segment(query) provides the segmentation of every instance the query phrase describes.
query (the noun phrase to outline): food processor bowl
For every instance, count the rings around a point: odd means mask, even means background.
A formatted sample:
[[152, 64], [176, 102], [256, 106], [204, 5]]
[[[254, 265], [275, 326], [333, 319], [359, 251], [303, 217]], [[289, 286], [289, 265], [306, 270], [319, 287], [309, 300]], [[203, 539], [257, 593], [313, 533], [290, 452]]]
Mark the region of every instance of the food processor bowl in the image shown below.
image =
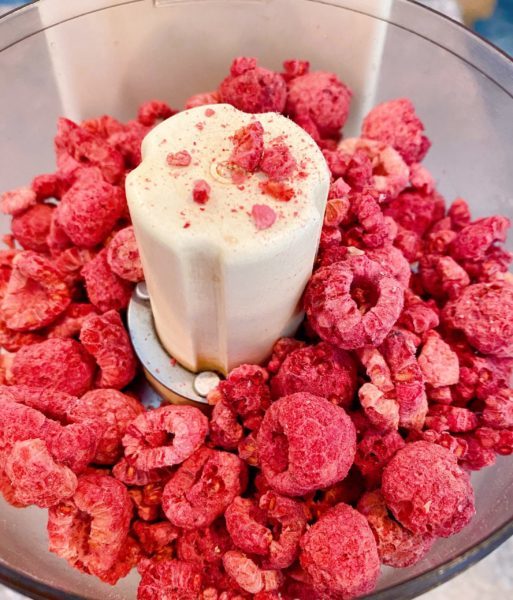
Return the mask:
[[[402, 96], [411, 97], [433, 143], [425, 163], [436, 177], [440, 191], [450, 202], [457, 196], [465, 197], [476, 217], [497, 213], [513, 216], [513, 63], [501, 52], [456, 23], [405, 0], [70, 0], [42, 0], [4, 16], [0, 21], [0, 190], [28, 183], [35, 174], [54, 171], [52, 141], [58, 116], [81, 119], [107, 113], [121, 119], [133, 118], [141, 101], [159, 97], [178, 109], [191, 94], [213, 89], [227, 73], [232, 58], [239, 55], [256, 56], [268, 68], [278, 69], [286, 58], [310, 59], [313, 68], [336, 72], [354, 91], [352, 115], [344, 134], [357, 135], [362, 116], [374, 103]], [[513, 459], [499, 458], [496, 465], [471, 476], [476, 492], [477, 515], [459, 535], [438, 541], [425, 559], [409, 569], [384, 569], [376, 591], [367, 598], [398, 600], [411, 598], [449, 579], [487, 554], [513, 533]], [[16, 509], [0, 501], [0, 581], [34, 598], [47, 598], [124, 600], [136, 598], [138, 576], [135, 572], [112, 587], [76, 571], [47, 550], [46, 511], [36, 508]], [[9, 217], [0, 220], [2, 233], [8, 232]]]

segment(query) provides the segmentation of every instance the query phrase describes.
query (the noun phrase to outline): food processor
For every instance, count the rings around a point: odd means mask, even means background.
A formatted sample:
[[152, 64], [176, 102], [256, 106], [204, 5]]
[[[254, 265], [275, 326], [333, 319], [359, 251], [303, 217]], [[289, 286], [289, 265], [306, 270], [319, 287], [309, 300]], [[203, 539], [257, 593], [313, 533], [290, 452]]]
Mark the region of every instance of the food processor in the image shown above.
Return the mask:
[[[437, 179], [438, 190], [451, 202], [456, 196], [464, 197], [477, 217], [498, 213], [513, 217], [513, 170], [513, 63], [505, 55], [458, 24], [407, 0], [67, 0], [41, 0], [0, 18], [0, 136], [2, 147], [0, 190], [7, 190], [28, 182], [35, 173], [54, 171], [52, 144], [57, 117], [64, 115], [76, 121], [107, 113], [125, 121], [134, 117], [139, 103], [157, 97], [178, 108], [195, 92], [213, 89], [224, 76], [234, 55], [256, 56], [264, 66], [277, 70], [286, 58], [310, 59], [313, 68], [335, 72], [354, 92], [351, 117], [344, 129], [345, 136], [357, 135], [362, 117], [376, 103], [401, 96], [411, 98], [434, 146], [424, 163]], [[493, 550], [513, 532], [513, 461], [500, 457], [495, 465], [471, 476], [476, 493], [477, 516], [460, 534], [437, 542], [425, 559], [407, 569], [383, 568], [378, 587], [368, 598], [398, 600], [412, 598], [457, 574]], [[47, 550], [46, 514], [38, 508], [16, 509], [0, 500], [0, 581], [33, 598], [47, 598], [128, 600], [135, 598], [138, 578], [136, 571], [113, 587], [76, 571]], [[140, 318], [152, 325], [142, 286], [135, 301], [144, 309]], [[140, 393], [147, 403], [157, 403], [160, 397], [144, 384]], [[179, 375], [171, 373], [163, 388], [173, 388]], [[1, 217], [2, 234], [8, 231], [9, 217]], [[145, 325], [137, 327], [143, 338]], [[162, 366], [169, 365], [164, 352]]]

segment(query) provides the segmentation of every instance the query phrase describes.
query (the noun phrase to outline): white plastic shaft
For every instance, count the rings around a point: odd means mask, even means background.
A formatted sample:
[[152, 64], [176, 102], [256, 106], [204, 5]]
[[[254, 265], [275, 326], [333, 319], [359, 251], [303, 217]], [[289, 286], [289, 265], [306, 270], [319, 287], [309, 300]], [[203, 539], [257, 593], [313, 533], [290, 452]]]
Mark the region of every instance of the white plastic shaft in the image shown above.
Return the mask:
[[[329, 172], [321, 152], [311, 138], [289, 119], [274, 113], [251, 115], [243, 113], [228, 105], [215, 105], [184, 111], [163, 122], [150, 132], [143, 141], [143, 161], [127, 178], [126, 188], [129, 207], [140, 251], [157, 332], [166, 350], [183, 365], [192, 371], [215, 370], [224, 373], [245, 362], [259, 363], [268, 356], [276, 339], [293, 333], [301, 320], [300, 299], [311, 272], [318, 244], [329, 186]], [[284, 184], [295, 192], [291, 200], [284, 201], [262, 192], [260, 183], [268, 179], [264, 173], [256, 172], [242, 181], [232, 179], [229, 159], [233, 149], [233, 134], [242, 127], [257, 120], [263, 125], [265, 145], [278, 139], [287, 145], [299, 167]], [[276, 221], [265, 229], [258, 228], [252, 210], [254, 205], [265, 205], [276, 213]], [[211, 194], [205, 205], [193, 201], [193, 186], [199, 180], [207, 181]], [[169, 165], [168, 155], [187, 151], [192, 159], [188, 166]]]

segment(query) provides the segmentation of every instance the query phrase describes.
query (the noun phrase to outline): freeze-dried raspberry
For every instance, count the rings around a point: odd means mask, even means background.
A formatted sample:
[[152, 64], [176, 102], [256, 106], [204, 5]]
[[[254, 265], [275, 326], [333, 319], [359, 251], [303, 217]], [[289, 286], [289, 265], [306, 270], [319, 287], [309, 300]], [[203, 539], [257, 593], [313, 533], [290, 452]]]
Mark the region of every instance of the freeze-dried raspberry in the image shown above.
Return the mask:
[[413, 231], [421, 236], [425, 234], [435, 219], [436, 218], [437, 202], [443, 202], [443, 198], [435, 192], [431, 194], [426, 194], [416, 191], [408, 190], [403, 192], [396, 198], [389, 203], [384, 210], [385, 214], [394, 218], [395, 221], [404, 228]]
[[368, 346], [358, 351], [357, 354], [361, 362], [365, 368], [367, 374], [373, 384], [380, 390], [385, 393], [394, 391], [394, 385], [389, 367], [383, 355], [378, 349]]
[[0, 347], [10, 352], [15, 352], [22, 347], [43, 341], [44, 339], [41, 335], [29, 332], [18, 332], [8, 328], [3, 320], [0, 317]]
[[95, 457], [95, 462], [99, 464], [114, 464], [120, 456], [122, 448], [121, 441], [129, 424], [140, 414], [144, 411], [142, 405], [136, 400], [114, 389], [102, 389], [100, 390], [93, 390], [83, 395], [79, 402], [72, 408], [68, 415], [69, 421], [81, 423], [97, 423], [104, 427]]
[[437, 230], [429, 233], [427, 235], [424, 242], [424, 252], [427, 254], [435, 254], [444, 255], [448, 254], [452, 243], [458, 234], [452, 230]]
[[289, 81], [289, 86], [286, 106], [285, 110], [288, 115], [299, 124], [309, 122], [320, 137], [337, 137], [341, 129], [347, 120], [352, 93], [350, 89], [333, 73], [318, 71], [304, 74]]
[[513, 253], [508, 252], [503, 248], [496, 246], [491, 246], [486, 253], [485, 257], [482, 261], [461, 260], [461, 264], [474, 282], [492, 282], [496, 280], [508, 280], [511, 284], [512, 277], [508, 270], [513, 258]]
[[133, 285], [132, 283], [122, 279], [113, 272], [108, 263], [107, 256], [107, 250], [103, 250], [91, 260], [83, 267], [82, 274], [85, 280], [86, 291], [90, 300], [102, 313], [111, 310], [120, 310], [126, 308], [129, 302], [132, 293]]
[[301, 541], [301, 550], [300, 559], [301, 565], [311, 579], [315, 590], [321, 594], [343, 598], [351, 598], [364, 594], [373, 590], [379, 574], [380, 564], [376, 542], [372, 531], [365, 517], [346, 504], [340, 503], [325, 514], [306, 532]]
[[231, 66], [230, 75], [223, 80], [219, 87], [218, 93], [221, 102], [231, 104], [241, 111], [249, 113], [282, 112], [285, 106], [287, 95], [286, 82], [280, 74], [258, 66], [256, 59], [240, 57], [234, 60]]
[[453, 433], [461, 433], [471, 431], [477, 428], [479, 421], [477, 415], [465, 408], [452, 406], [431, 404], [425, 422], [427, 428], [438, 432], [449, 431]]
[[425, 194], [431, 194], [435, 188], [435, 181], [433, 175], [420, 163], [414, 163], [410, 165], [410, 184], [412, 188]]
[[45, 204], [37, 204], [20, 215], [13, 217], [11, 225], [12, 232], [16, 240], [24, 249], [42, 253], [48, 252], [48, 247], [46, 239], [50, 230], [50, 225], [54, 208]]
[[394, 397], [389, 397], [380, 389], [372, 383], [365, 383], [360, 388], [358, 392], [359, 400], [367, 418], [375, 428], [383, 432], [398, 429], [400, 417], [400, 409], [398, 403]]
[[210, 197], [211, 190], [210, 186], [207, 181], [202, 179], [194, 182], [192, 194], [194, 202], [202, 205], [207, 203]]
[[353, 461], [356, 447], [356, 432], [352, 421], [344, 410], [323, 398], [307, 393], [297, 393], [284, 397], [273, 403], [266, 413], [258, 433], [258, 453], [263, 474], [273, 489], [285, 495], [297, 496], [328, 486], [341, 480], [346, 476]]
[[71, 158], [80, 167], [98, 167], [105, 181], [114, 184], [119, 182], [124, 174], [124, 163], [122, 155], [100, 136], [91, 132], [68, 119], [60, 118], [58, 121], [57, 134], [55, 138], [55, 146], [59, 167], [62, 163], [62, 159]]
[[174, 166], [185, 167], [190, 165], [192, 161], [192, 157], [190, 153], [186, 150], [182, 150], [175, 153], [169, 153], [166, 158], [166, 161], [169, 166]]
[[474, 495], [468, 474], [458, 467], [456, 458], [451, 452], [440, 446], [423, 441], [418, 441], [407, 445], [396, 454], [384, 469], [382, 489], [386, 504], [400, 523], [415, 534], [430, 534], [434, 536], [448, 537], [460, 531], [470, 520], [474, 514]]
[[266, 527], [266, 515], [265, 511], [258, 507], [258, 503], [251, 499], [247, 498], [236, 497], [233, 501], [227, 508], [225, 514], [226, 526], [231, 537], [236, 546], [245, 552], [264, 556], [268, 554], [270, 545], [273, 540], [273, 535], [271, 530]]
[[[399, 154], [390, 146], [383, 143], [361, 138], [346, 138], [338, 146], [337, 151], [350, 166], [350, 158], [360, 153], [370, 161], [371, 183], [377, 192], [381, 193], [381, 201], [394, 198], [407, 187], [409, 180], [409, 168]], [[365, 176], [362, 182], [364, 187], [368, 183]]]
[[424, 126], [416, 114], [412, 102], [405, 98], [399, 98], [378, 105], [371, 110], [364, 119], [362, 126], [362, 136], [371, 139], [381, 141], [394, 147], [402, 156], [408, 164], [419, 162], [423, 159], [432, 144], [424, 134]]
[[426, 534], [415, 535], [400, 525], [389, 513], [380, 490], [365, 493], [358, 502], [357, 508], [366, 518], [376, 538], [379, 556], [383, 564], [396, 568], [403, 568], [414, 565], [426, 555], [435, 540], [433, 536]]
[[214, 406], [210, 422], [210, 439], [215, 445], [225, 449], [235, 449], [241, 441], [244, 435], [244, 429], [239, 422], [237, 415], [234, 409], [226, 404], [222, 400]]
[[394, 246], [398, 248], [403, 254], [406, 259], [411, 263], [416, 262], [421, 254], [422, 250], [422, 240], [418, 234], [412, 231], [403, 228], [400, 225], [394, 240]]
[[124, 213], [126, 205], [126, 200], [123, 190], [102, 180], [90, 181], [78, 180], [63, 196], [61, 201], [57, 208], [58, 222], [72, 242], [79, 247], [91, 248], [103, 242], [111, 232], [114, 226]]
[[0, 386], [0, 402], [5, 401], [17, 402], [30, 407], [38, 411], [50, 419], [64, 423], [66, 423], [68, 413], [74, 406], [78, 402], [78, 398], [67, 393], [54, 390], [48, 390], [37, 387], [31, 387], [23, 385], [12, 385], [8, 386]]
[[417, 334], [422, 334], [438, 326], [439, 324], [439, 318], [438, 309], [435, 303], [431, 302], [426, 302], [409, 290], [406, 289], [404, 299], [404, 309], [399, 319], [398, 324]]
[[458, 459], [460, 459], [465, 456], [468, 450], [468, 443], [460, 436], [456, 437], [450, 434], [446, 431], [440, 432], [431, 429], [427, 429], [421, 432], [417, 430], [411, 430], [408, 435], [407, 441], [412, 442], [422, 440], [431, 443], [440, 445], [448, 450]]
[[21, 348], [15, 355], [12, 367], [13, 376], [16, 383], [20, 385], [24, 385], [62, 392], [77, 396], [81, 396], [92, 387], [95, 368], [93, 359], [77, 341], [69, 339], [60, 339], [56, 338]]
[[138, 108], [137, 119], [141, 124], [150, 127], [155, 125], [157, 121], [164, 120], [172, 116], [175, 112], [165, 102], [157, 100], [152, 100], [144, 103]]
[[485, 407], [483, 411], [482, 418], [484, 423], [489, 426], [498, 429], [513, 427], [513, 390], [509, 388], [504, 388], [494, 395], [488, 397], [485, 401]]
[[167, 467], [179, 464], [188, 458], [201, 446], [208, 431], [208, 421], [206, 416], [197, 408], [190, 406], [179, 406], [166, 406], [141, 414], [129, 424], [122, 441], [127, 460], [137, 468], [146, 471], [153, 469]]
[[461, 198], [457, 198], [451, 205], [448, 211], [448, 215], [451, 221], [451, 226], [454, 231], [459, 231], [471, 223], [471, 215], [469, 207], [466, 201]]
[[127, 539], [132, 511], [132, 505], [127, 491], [123, 484], [110, 476], [100, 475], [85, 475], [79, 477], [76, 491], [72, 499], [50, 508], [48, 523], [49, 547], [50, 551], [67, 560], [69, 564], [87, 573], [93, 574], [101, 578], [108, 576], [109, 569], [114, 565], [121, 550]]
[[141, 161], [141, 145], [144, 138], [151, 128], [143, 125], [138, 120], [132, 120], [122, 125], [122, 129], [111, 133], [108, 137], [108, 141], [123, 157], [127, 168], [130, 169], [137, 167]]
[[[335, 197], [327, 201], [324, 217], [324, 221], [323, 223], [325, 227], [337, 227], [345, 220], [349, 213], [350, 207], [350, 202], [349, 197], [346, 195], [342, 197]], [[339, 181], [343, 178], [340, 178], [336, 181]]]
[[72, 302], [61, 316], [56, 319], [46, 331], [47, 337], [52, 338], [66, 338], [77, 337], [81, 329], [83, 324], [88, 317], [92, 315], [97, 315], [98, 313], [95, 307], [88, 303], [78, 303]]
[[58, 220], [58, 211], [54, 210], [52, 213], [48, 234], [45, 241], [48, 248], [52, 256], [58, 256], [63, 251], [72, 246], [72, 242], [63, 229]]
[[100, 315], [92, 315], [85, 320], [80, 331], [80, 340], [87, 351], [95, 358], [100, 370], [96, 383], [97, 387], [122, 389], [135, 377], [137, 362], [126, 330], [117, 311], [112, 310]]
[[462, 351], [456, 345], [454, 348], [458, 354], [460, 365], [460, 380], [453, 390], [454, 394], [460, 404], [464, 405], [475, 397], [479, 400], [486, 400], [486, 398], [497, 393], [504, 387], [509, 385], [513, 371], [513, 360], [509, 358], [499, 358], [492, 356], [485, 357], [477, 356], [472, 350]]
[[113, 272], [123, 279], [134, 282], [142, 281], [144, 277], [142, 266], [133, 227], [129, 226], [117, 232], [108, 245], [107, 250], [107, 261]]
[[513, 285], [505, 281], [487, 284], [481, 283], [471, 285], [465, 288], [459, 297], [446, 305], [443, 314], [444, 322], [451, 327], [462, 331], [471, 345], [484, 354], [492, 354], [498, 357], [513, 357]]
[[21, 441], [44, 437], [47, 420], [42, 413], [29, 407], [17, 403], [9, 393], [4, 389], [0, 398], [0, 462], [3, 466], [7, 457], [15, 443]]
[[51, 198], [60, 198], [62, 190], [61, 187], [61, 183], [57, 174], [54, 173], [50, 174], [42, 174], [35, 177], [31, 183], [31, 189], [35, 192], [38, 203]]
[[288, 146], [284, 143], [280, 141], [274, 141], [264, 149], [260, 164], [260, 170], [264, 172], [271, 180], [281, 180], [291, 177], [297, 166], [296, 160], [292, 155]]
[[284, 78], [287, 82], [293, 79], [304, 75], [308, 73], [310, 68], [310, 64], [309, 61], [292, 59], [283, 62], [284, 73], [282, 74]]
[[428, 255], [423, 255], [419, 261], [419, 271], [422, 283], [425, 289], [436, 298], [440, 299], [444, 299], [448, 297], [451, 299], [458, 297], [464, 288], [468, 286], [470, 282], [469, 276], [461, 266], [448, 256]]
[[219, 95], [217, 91], [213, 91], [209, 92], [205, 92], [196, 94], [187, 99], [185, 103], [185, 110], [189, 109], [212, 104], [218, 104], [220, 101]]
[[113, 117], [108, 115], [103, 115], [96, 118], [85, 120], [80, 123], [80, 126], [93, 134], [97, 134], [103, 138], [108, 140], [110, 136], [123, 130], [123, 123], [122, 123]]
[[400, 250], [390, 245], [389, 245], [378, 248], [370, 248], [365, 250], [366, 256], [373, 261], [381, 265], [381, 267], [398, 281], [404, 288], [408, 287], [411, 275], [410, 265]]
[[274, 345], [271, 357], [266, 368], [269, 373], [276, 374], [279, 370], [285, 359], [293, 352], [301, 348], [305, 347], [306, 343], [294, 338], [280, 338]]
[[101, 423], [89, 422], [91, 423], [73, 423], [56, 429], [56, 433], [47, 438], [47, 445], [51, 454], [57, 462], [68, 467], [76, 474], [84, 472], [95, 456], [97, 452], [98, 445], [103, 431], [103, 427]]
[[459, 382], [459, 365], [458, 356], [442, 338], [437, 332], [431, 331], [426, 334], [421, 352], [418, 358], [418, 362], [427, 383], [436, 388], [453, 385]]
[[202, 585], [202, 573], [200, 568], [193, 563], [174, 560], [162, 560], [162, 561], [150, 563], [149, 567], [145, 569], [137, 591], [137, 600], [190, 600], [193, 598], [200, 598], [200, 593]]
[[153, 554], [179, 537], [179, 530], [170, 523], [166, 521], [149, 524], [143, 521], [135, 521], [132, 526], [133, 531], [137, 537], [143, 550], [149, 555]]
[[38, 329], [49, 324], [65, 311], [71, 301], [68, 290], [59, 273], [47, 259], [31, 251], [17, 253], [13, 261], [13, 268], [1, 307], [6, 326], [17, 331], [28, 331]]
[[27, 210], [35, 205], [37, 201], [36, 194], [30, 187], [20, 187], [3, 193], [0, 197], [0, 207], [2, 212], [14, 216], [21, 215]]
[[510, 225], [510, 221], [506, 217], [498, 216], [490, 217], [479, 219], [461, 229], [451, 246], [451, 255], [457, 260], [469, 260], [476, 261], [484, 259], [489, 248], [497, 241], [502, 242], [506, 241], [507, 231]]
[[267, 205], [259, 204], [254, 204], [251, 209], [251, 215], [257, 229], [259, 230], [263, 230], [267, 229], [273, 225], [277, 217], [276, 212], [272, 208]]
[[397, 320], [403, 307], [404, 290], [395, 278], [388, 276], [378, 264], [364, 256], [351, 256], [346, 261], [319, 269], [312, 277], [307, 287], [304, 299], [305, 308], [311, 326], [322, 339], [346, 350], [351, 350], [368, 345], [379, 345], [389, 332]]
[[220, 562], [224, 553], [234, 547], [229, 534], [225, 526], [224, 519], [220, 518], [215, 521], [208, 527], [204, 529], [184, 530], [178, 539], [177, 544], [177, 555], [180, 560], [188, 561], [198, 563], [203, 566], [209, 566]]
[[270, 405], [271, 399], [270, 392], [267, 384], [268, 380], [268, 375], [264, 368], [254, 365], [241, 365], [230, 372], [226, 380], [222, 381], [217, 388], [220, 393], [223, 402], [234, 409], [237, 413], [243, 417], [250, 416], [256, 411], [261, 411], [266, 409]]
[[387, 242], [394, 241], [389, 238], [390, 231], [387, 224], [384, 219], [383, 213], [378, 203], [374, 193], [367, 190], [360, 192], [353, 192], [349, 194], [350, 207], [350, 211], [356, 220], [356, 224], [344, 234], [344, 239], [345, 245], [359, 245], [360, 238], [363, 247], [373, 248], [380, 248]]
[[187, 529], [193, 529], [206, 527], [222, 514], [235, 496], [239, 495], [245, 488], [247, 475], [244, 463], [237, 457], [226, 452], [217, 451], [202, 447], [183, 463], [179, 467], [165, 487], [162, 499], [162, 507], [167, 517], [175, 526]]
[[263, 138], [264, 132], [263, 126], [258, 120], [237, 130], [233, 138], [233, 149], [230, 158], [231, 163], [239, 167], [245, 171], [252, 173], [258, 169], [263, 154], [264, 142]]
[[270, 196], [275, 199], [279, 201], [285, 202], [289, 202], [295, 195], [295, 190], [284, 182], [269, 180], [259, 182], [259, 187], [262, 193]]
[[263, 570], [250, 558], [241, 552], [232, 550], [225, 553], [223, 557], [223, 566], [230, 577], [245, 591], [251, 594], [258, 594], [259, 592], [277, 590], [283, 582], [283, 576], [279, 571], [271, 570]]
[[14, 488], [16, 500], [25, 505], [34, 504], [44, 509], [55, 505], [72, 496], [75, 492], [77, 485], [76, 475], [68, 467], [59, 465], [49, 453], [46, 443], [41, 438], [15, 442], [5, 465], [5, 470]]
[[423, 375], [415, 355], [415, 348], [411, 347], [404, 333], [397, 330], [391, 332], [384, 341], [382, 348], [383, 354], [389, 366], [395, 388], [395, 398], [399, 406], [399, 426], [409, 429], [418, 429], [422, 428], [427, 410], [427, 400]]
[[273, 379], [271, 385], [273, 396], [277, 398], [297, 392], [307, 392], [327, 399], [346, 408], [351, 405], [356, 388], [356, 369], [354, 360], [348, 353], [325, 342], [321, 342], [315, 346], [310, 346], [296, 350], [288, 355]]
[[405, 442], [397, 431], [391, 431], [383, 435], [379, 430], [369, 429], [364, 434], [360, 442], [358, 443], [355, 458], [355, 464], [364, 476], [368, 488], [379, 487], [383, 470], [386, 465], [399, 449], [405, 446]]
[[496, 457], [494, 448], [487, 447], [482, 442], [481, 438], [477, 436], [477, 433], [465, 434], [461, 436], [467, 444], [467, 450], [458, 463], [465, 469], [477, 471], [492, 465], [496, 462]]
[[127, 458], [123, 458], [118, 462], [116, 463], [112, 469], [112, 475], [119, 480], [128, 486], [143, 486], [169, 479], [169, 469], [153, 469], [145, 471], [136, 468], [128, 462]]

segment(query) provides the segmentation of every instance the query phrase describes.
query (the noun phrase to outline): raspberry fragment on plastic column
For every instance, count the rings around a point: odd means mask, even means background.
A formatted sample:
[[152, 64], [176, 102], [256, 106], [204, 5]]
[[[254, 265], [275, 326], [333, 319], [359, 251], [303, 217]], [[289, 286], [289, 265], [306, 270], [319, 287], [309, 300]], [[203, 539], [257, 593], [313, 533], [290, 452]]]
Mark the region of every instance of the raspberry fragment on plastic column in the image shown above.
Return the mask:
[[208, 421], [206, 416], [197, 408], [190, 406], [165, 406], [140, 415], [128, 425], [127, 429], [122, 441], [127, 460], [137, 468], [146, 471], [153, 469], [173, 466], [181, 463], [192, 455], [202, 444], [208, 431]]
[[49, 260], [32, 251], [19, 252], [12, 261], [13, 268], [2, 303], [2, 315], [8, 328], [18, 331], [31, 331], [48, 325], [66, 310], [71, 301], [68, 289], [60, 274]]
[[80, 340], [87, 351], [95, 358], [100, 370], [96, 383], [98, 387], [122, 389], [134, 378], [137, 365], [128, 334], [117, 311], [112, 310], [100, 315], [92, 315], [85, 320], [80, 331]]
[[254, 204], [251, 209], [251, 215], [257, 229], [260, 230], [264, 230], [270, 228], [275, 222], [277, 217], [276, 213], [272, 208], [267, 205], [261, 204]]
[[379, 264], [363, 256], [351, 256], [345, 261], [319, 269], [312, 277], [307, 287], [304, 299], [305, 308], [309, 322], [313, 328], [322, 339], [346, 350], [352, 350], [368, 345], [379, 345], [387, 335], [399, 317], [404, 301], [404, 290], [397, 280], [386, 274]]
[[346, 504], [340, 503], [325, 514], [310, 528], [302, 538], [300, 559], [301, 565], [309, 576], [316, 591], [321, 594], [348, 599], [368, 593], [374, 589], [380, 571], [380, 562], [376, 543], [373, 532], [364, 516]]
[[202, 205], [207, 203], [210, 197], [211, 188], [209, 184], [204, 180], [197, 180], [194, 184], [193, 191], [192, 193], [194, 202]]
[[265, 147], [260, 164], [260, 170], [266, 174], [271, 179], [277, 181], [291, 177], [297, 167], [297, 163], [288, 146], [284, 142], [276, 141]]
[[275, 401], [266, 412], [257, 436], [259, 460], [263, 474], [271, 487], [281, 494], [293, 496], [298, 496], [320, 488], [326, 487], [345, 478], [353, 461], [356, 448], [356, 433], [352, 421], [343, 409], [318, 396], [307, 393], [295, 393]]
[[182, 150], [175, 153], [169, 153], [166, 158], [166, 161], [169, 166], [173, 166], [186, 167], [190, 165], [192, 161], [192, 158], [190, 154], [187, 150]]
[[116, 233], [107, 246], [107, 261], [113, 272], [121, 278], [136, 283], [143, 280], [144, 276], [138, 248], [133, 227], [129, 226]]
[[396, 454], [384, 469], [382, 488], [386, 504], [400, 523], [415, 534], [428, 534], [445, 537], [455, 534], [468, 524], [475, 512], [473, 491], [468, 474], [458, 466], [456, 457], [448, 450], [438, 445], [423, 441], [419, 441], [407, 445]]
[[264, 132], [262, 124], [257, 120], [237, 130], [233, 137], [233, 149], [230, 158], [231, 163], [250, 173], [255, 172], [258, 168], [262, 158], [264, 147], [264, 142], [263, 138]]

